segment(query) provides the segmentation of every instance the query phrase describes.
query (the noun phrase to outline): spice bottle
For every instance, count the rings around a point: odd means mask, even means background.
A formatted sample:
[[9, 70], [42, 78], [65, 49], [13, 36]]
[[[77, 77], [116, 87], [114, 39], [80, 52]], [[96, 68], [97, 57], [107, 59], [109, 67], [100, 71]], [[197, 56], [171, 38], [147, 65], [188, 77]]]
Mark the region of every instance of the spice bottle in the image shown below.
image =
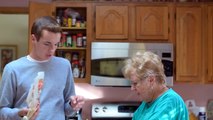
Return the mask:
[[75, 64], [73, 71], [73, 77], [75, 78], [79, 78], [79, 76], [80, 72], [77, 64]]
[[56, 17], [57, 22], [61, 25], [61, 20], [59, 16]]
[[76, 17], [72, 17], [72, 27], [76, 27]]
[[82, 40], [83, 47], [86, 47], [86, 36], [84, 36], [83, 35]]
[[77, 36], [75, 35], [72, 36], [72, 40], [73, 42], [72, 47], [76, 47], [77, 40]]
[[66, 32], [62, 32], [62, 37], [61, 42], [63, 47], [64, 46], [65, 47], [66, 46], [67, 36], [68, 33]]
[[68, 21], [68, 27], [71, 27], [72, 25], [72, 20], [69, 16]]
[[82, 67], [81, 70], [80, 74], [80, 78], [84, 78], [85, 76], [85, 67]]
[[72, 46], [72, 39], [70, 35], [68, 35], [67, 38], [67, 45], [65, 46], [70, 47]]
[[205, 107], [200, 107], [200, 110], [198, 114], [198, 120], [206, 120], [206, 111]]
[[82, 33], [78, 33], [77, 36], [77, 47], [82, 47]]

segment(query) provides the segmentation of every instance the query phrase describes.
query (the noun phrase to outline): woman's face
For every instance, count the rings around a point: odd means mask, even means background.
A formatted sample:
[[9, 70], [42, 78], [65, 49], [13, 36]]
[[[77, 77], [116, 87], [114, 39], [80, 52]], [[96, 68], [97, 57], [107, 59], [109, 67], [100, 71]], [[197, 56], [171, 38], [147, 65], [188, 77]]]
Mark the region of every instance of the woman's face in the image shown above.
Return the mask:
[[153, 96], [152, 84], [150, 80], [150, 77], [138, 78], [137, 75], [136, 76], [133, 72], [131, 75], [130, 82], [131, 80], [131, 90], [135, 91], [142, 101], [150, 102], [152, 100]]
[[43, 61], [41, 60], [47, 60], [51, 58], [54, 54], [56, 49], [57, 49], [57, 46], [60, 41], [61, 35], [60, 33], [56, 33], [50, 32], [46, 30], [43, 30], [42, 33], [42, 35], [38, 41], [34, 35], [32, 35], [33, 47], [33, 49], [30, 55], [31, 55], [31, 57], [37, 60]]

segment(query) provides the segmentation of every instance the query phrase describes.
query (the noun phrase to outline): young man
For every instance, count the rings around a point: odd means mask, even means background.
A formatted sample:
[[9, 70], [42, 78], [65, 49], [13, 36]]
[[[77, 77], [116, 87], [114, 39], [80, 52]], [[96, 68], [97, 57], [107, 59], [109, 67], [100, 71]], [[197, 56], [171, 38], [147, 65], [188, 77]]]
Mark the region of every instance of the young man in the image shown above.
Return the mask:
[[26, 99], [32, 83], [34, 82], [34, 78], [36, 77], [38, 72], [43, 71], [44, 73], [44, 80], [42, 90], [39, 101], [36, 111], [31, 120], [65, 120], [65, 115], [72, 115], [76, 111], [80, 109], [84, 103], [84, 98], [81, 96], [76, 96], [75, 93], [73, 77], [69, 61], [63, 58], [58, 57], [54, 56], [54, 54], [61, 37], [61, 30], [60, 26], [54, 18], [47, 16], [43, 16], [45, 17], [38, 18], [34, 23], [31, 30], [32, 49], [29, 55], [18, 59], [6, 65], [3, 72], [2, 77], [2, 83], [0, 87], [0, 116], [1, 120], [19, 120], [26, 115], [29, 109], [27, 107]]

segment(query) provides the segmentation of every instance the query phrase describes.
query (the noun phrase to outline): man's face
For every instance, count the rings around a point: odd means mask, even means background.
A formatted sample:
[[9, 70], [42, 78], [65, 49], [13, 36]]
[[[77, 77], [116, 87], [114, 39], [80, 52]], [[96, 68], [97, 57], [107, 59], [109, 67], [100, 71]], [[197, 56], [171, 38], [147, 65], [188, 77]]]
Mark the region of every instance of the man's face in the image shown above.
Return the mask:
[[61, 35], [61, 33], [56, 33], [50, 32], [46, 30], [44, 30], [43, 29], [42, 34], [39, 40], [38, 41], [34, 35], [32, 35], [33, 47], [33, 49], [30, 55], [31, 55], [32, 58], [40, 61], [47, 60], [51, 58], [54, 54], [56, 49], [57, 49], [57, 46], [60, 41]]

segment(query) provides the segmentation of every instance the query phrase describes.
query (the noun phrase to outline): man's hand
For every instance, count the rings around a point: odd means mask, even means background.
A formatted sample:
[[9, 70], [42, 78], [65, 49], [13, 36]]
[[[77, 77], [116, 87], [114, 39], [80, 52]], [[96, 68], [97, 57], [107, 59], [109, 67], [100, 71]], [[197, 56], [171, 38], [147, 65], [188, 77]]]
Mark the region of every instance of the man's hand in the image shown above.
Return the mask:
[[28, 108], [23, 108], [19, 110], [18, 115], [23, 118], [24, 116], [31, 117], [26, 119], [31, 120], [35, 120], [38, 114], [39, 114], [40, 107], [39, 103], [36, 107], [36, 109], [32, 115], [29, 115], [28, 111], [29, 113], [30, 109]]
[[70, 101], [70, 104], [73, 109], [73, 110], [77, 111], [80, 110], [85, 102], [84, 97], [82, 96], [71, 96], [70, 99], [71, 103]]
[[23, 108], [19, 110], [18, 115], [21, 117], [26, 116], [28, 112], [28, 108]]

